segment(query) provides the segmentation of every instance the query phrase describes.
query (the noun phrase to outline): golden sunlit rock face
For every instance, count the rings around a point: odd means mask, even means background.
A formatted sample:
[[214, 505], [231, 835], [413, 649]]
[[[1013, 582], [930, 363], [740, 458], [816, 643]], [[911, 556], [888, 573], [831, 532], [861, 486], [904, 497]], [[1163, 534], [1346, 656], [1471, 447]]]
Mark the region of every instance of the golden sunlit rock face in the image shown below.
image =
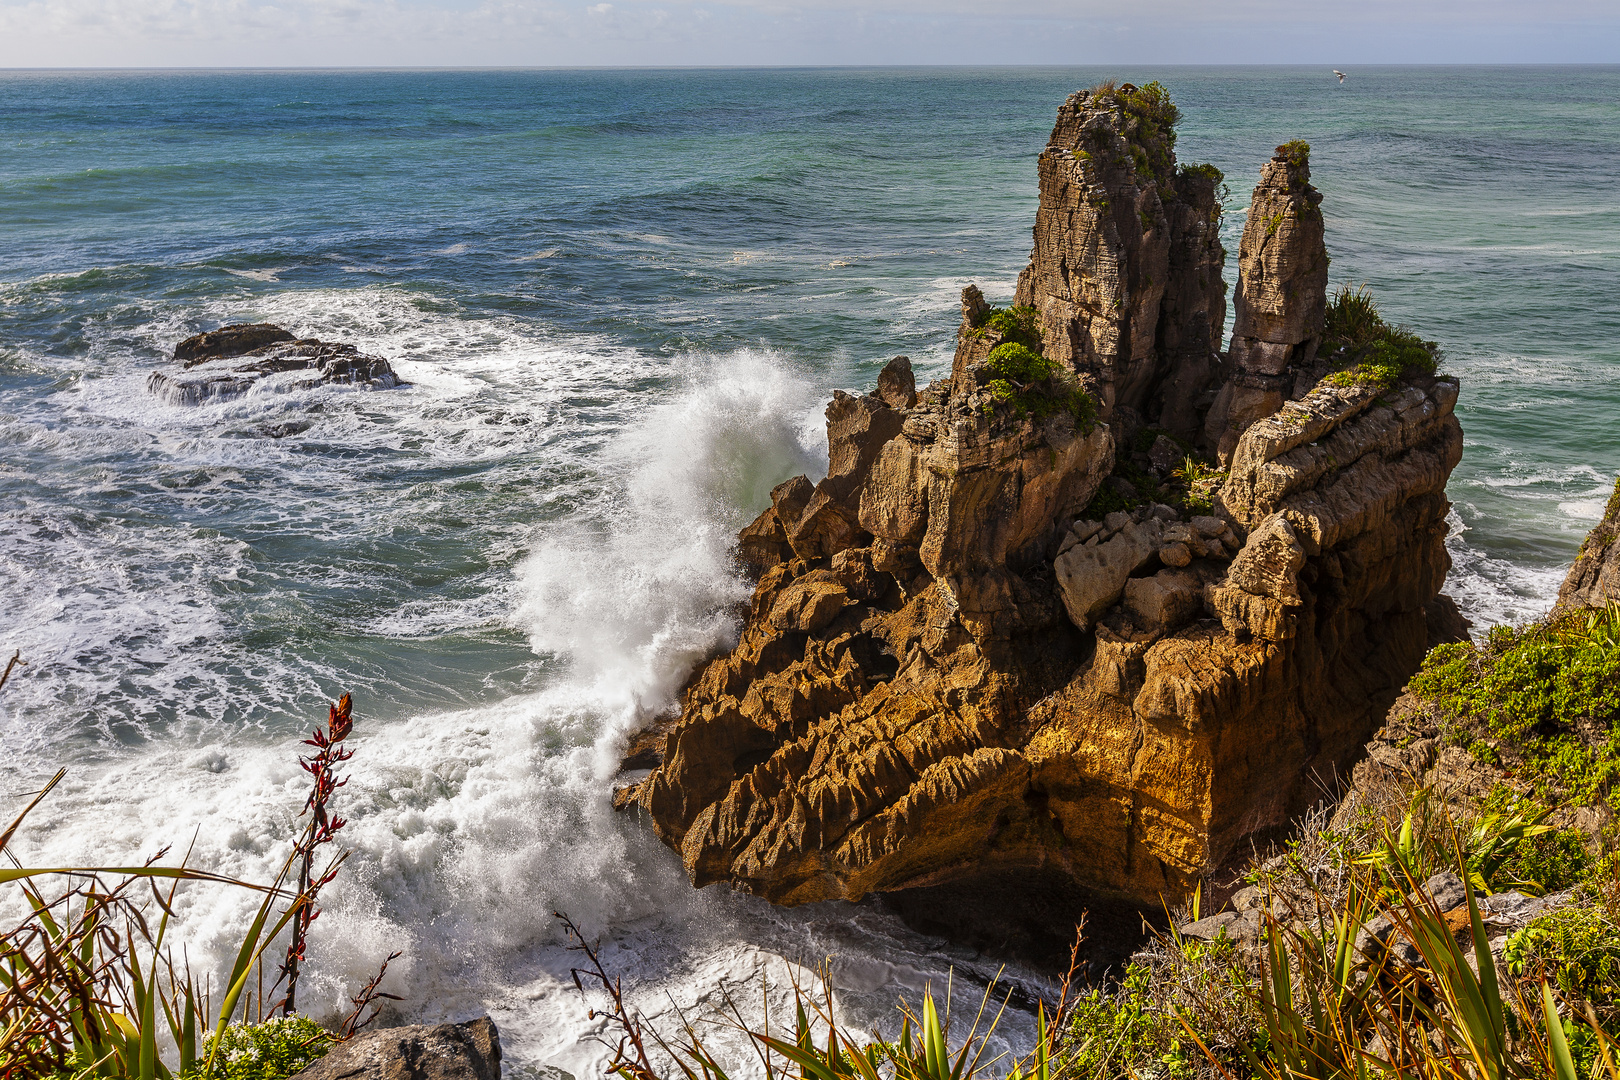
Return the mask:
[[[1209, 343], [1225, 312], [1219, 252], [1203, 187], [1168, 209], [1160, 189], [1175, 164], [1116, 152], [1104, 176], [1066, 144], [1131, 149], [1127, 114], [1096, 95], [1071, 97], [1040, 165], [1042, 205], [1032, 263], [1021, 280], [1042, 355], [1007, 351], [1017, 335], [968, 287], [952, 375], [918, 391], [904, 357], [889, 364], [871, 395], [836, 394], [827, 409], [830, 471], [819, 484], [800, 476], [777, 487], [770, 507], [739, 536], [739, 556], [759, 577], [737, 646], [695, 673], [653, 773], [619, 800], [642, 808], [698, 886], [724, 881], [788, 905], [1019, 872], [1055, 873], [1099, 895], [1147, 906], [1178, 899], [1249, 837], [1283, 824], [1351, 762], [1425, 652], [1432, 604], [1447, 572], [1445, 483], [1461, 452], [1454, 380], [1428, 377], [1393, 388], [1320, 385], [1246, 424], [1226, 453], [1232, 467], [1205, 507], [1145, 502], [1104, 514], [1094, 507], [1145, 414], [1196, 439], [1227, 370]], [[1311, 294], [1305, 312], [1272, 312], [1279, 324], [1321, 335], [1322, 304]], [[1130, 220], [1094, 211], [1132, 197]]]

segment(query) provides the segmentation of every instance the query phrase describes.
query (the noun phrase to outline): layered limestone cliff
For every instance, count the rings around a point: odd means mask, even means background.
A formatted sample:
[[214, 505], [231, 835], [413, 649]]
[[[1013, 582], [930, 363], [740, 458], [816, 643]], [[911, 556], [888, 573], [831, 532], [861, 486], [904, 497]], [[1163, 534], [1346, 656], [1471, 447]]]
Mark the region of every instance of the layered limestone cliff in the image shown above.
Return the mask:
[[1219, 241], [1219, 173], [1209, 167], [1177, 170], [1174, 153], [1176, 110], [1160, 87], [1138, 89], [1127, 84], [1111, 95], [1074, 94], [1060, 107], [1054, 131], [1038, 162], [1040, 192], [1031, 262], [1019, 278], [1016, 302], [1039, 311], [1044, 355], [1078, 375], [1100, 400], [1105, 420], [1121, 408], [1190, 441], [1197, 432], [1197, 415], [1219, 374], [1218, 345], [1225, 319], [1224, 250]]
[[[696, 673], [651, 774], [619, 800], [642, 807], [698, 885], [724, 881], [787, 904], [1030, 871], [1065, 879], [1096, 893], [1147, 906], [1182, 894], [1251, 835], [1283, 825], [1366, 740], [1426, 650], [1432, 606], [1447, 570], [1444, 484], [1461, 451], [1454, 380], [1429, 377], [1382, 389], [1358, 384], [1307, 386], [1244, 426], [1229, 447], [1231, 468], [1208, 507], [1149, 502], [1103, 514], [1097, 497], [1114, 468], [1121, 434], [1148, 421], [1191, 441], [1235, 369], [1210, 350], [1225, 313], [1213, 175], [1177, 168], [1161, 125], [1167, 98], [1128, 86], [1068, 99], [1040, 164], [1041, 200], [1032, 259], [1017, 288], [1021, 308], [997, 313], [969, 286], [951, 375], [918, 392], [904, 357], [889, 363], [871, 395], [836, 394], [827, 410], [830, 470], [820, 483], [794, 477], [739, 539], [739, 556], [759, 577], [737, 647]], [[1323, 333], [1318, 294], [1284, 287], [1265, 318], [1249, 318], [1255, 343], [1296, 334], [1295, 351]], [[1265, 267], [1270, 281], [1312, 280], [1288, 249]]]

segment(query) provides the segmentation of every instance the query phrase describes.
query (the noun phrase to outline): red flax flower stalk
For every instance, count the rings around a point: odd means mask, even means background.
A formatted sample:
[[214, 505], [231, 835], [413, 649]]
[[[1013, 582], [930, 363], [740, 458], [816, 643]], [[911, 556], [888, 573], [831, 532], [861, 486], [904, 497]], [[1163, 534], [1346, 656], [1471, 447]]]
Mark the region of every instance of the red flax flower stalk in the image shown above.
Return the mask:
[[350, 696], [346, 693], [330, 709], [325, 731], [317, 729], [305, 744], [317, 749], [312, 757], [300, 757], [300, 765], [313, 779], [304, 811], [310, 818], [294, 847], [292, 859], [298, 866], [298, 892], [294, 902], [295, 913], [290, 924], [291, 936], [278, 981], [286, 981], [286, 994], [281, 1006], [283, 1016], [291, 1016], [296, 1010], [295, 996], [309, 929], [320, 913], [316, 901], [320, 890], [336, 877], [343, 855], [335, 856], [320, 873], [315, 868], [317, 850], [332, 841], [346, 823], [345, 819], [328, 813], [328, 804], [338, 789], [347, 783], [347, 777], [340, 779], [336, 776], [336, 768], [350, 758], [353, 752], [342, 745], [352, 729]]

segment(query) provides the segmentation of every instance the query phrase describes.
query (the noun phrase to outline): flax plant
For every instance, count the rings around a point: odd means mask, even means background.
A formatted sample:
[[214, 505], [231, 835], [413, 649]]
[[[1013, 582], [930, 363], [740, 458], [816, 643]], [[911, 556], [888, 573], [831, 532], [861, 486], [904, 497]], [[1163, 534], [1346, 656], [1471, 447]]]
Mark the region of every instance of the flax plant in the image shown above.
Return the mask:
[[[332, 880], [345, 855], [341, 853], [316, 869], [315, 853], [343, 824], [327, 814], [326, 803], [341, 784], [330, 770], [349, 755], [340, 745], [351, 729], [348, 695], [330, 709], [328, 728], [315, 734], [316, 758], [302, 763], [316, 781], [306, 808], [312, 817], [272, 885], [255, 884], [189, 867], [160, 865], [167, 849], [142, 866], [36, 867], [19, 865], [8, 847], [27, 816], [64, 777], [60, 771], [33, 798], [0, 837], [0, 854], [13, 865], [0, 870], [0, 884], [18, 887], [30, 914], [0, 937], [0, 1080], [56, 1076], [80, 1080], [104, 1077], [163, 1080], [194, 1075], [215, 1076], [226, 1031], [235, 1018], [251, 1018], [251, 981], [259, 973], [258, 1018], [267, 1014], [262, 978], [264, 953], [286, 931], [293, 930], [283, 970], [290, 1000], [319, 888]], [[177, 889], [186, 882], [216, 883], [258, 892], [262, 899], [241, 941], [215, 1011], [210, 983], [199, 984], [183, 959], [176, 960], [169, 938]], [[363, 1010], [376, 999], [391, 997], [378, 991], [381, 973], [356, 998], [356, 1013], [344, 1027], [344, 1037], [364, 1025]], [[55, 879], [67, 883], [53, 892], [44, 884]], [[213, 1020], [213, 1035], [199, 1042]]]

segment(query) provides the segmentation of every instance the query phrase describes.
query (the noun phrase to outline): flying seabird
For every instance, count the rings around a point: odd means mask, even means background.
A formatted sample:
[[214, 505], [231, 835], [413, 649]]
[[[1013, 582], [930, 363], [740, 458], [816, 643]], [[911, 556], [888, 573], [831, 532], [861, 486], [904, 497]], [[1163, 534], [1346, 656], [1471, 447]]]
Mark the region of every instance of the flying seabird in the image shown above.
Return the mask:
[[1336, 69], [1333, 69], [1332, 73], [1337, 76], [1340, 84], [1342, 85], [1345, 80], [1345, 73], [1341, 72]]

